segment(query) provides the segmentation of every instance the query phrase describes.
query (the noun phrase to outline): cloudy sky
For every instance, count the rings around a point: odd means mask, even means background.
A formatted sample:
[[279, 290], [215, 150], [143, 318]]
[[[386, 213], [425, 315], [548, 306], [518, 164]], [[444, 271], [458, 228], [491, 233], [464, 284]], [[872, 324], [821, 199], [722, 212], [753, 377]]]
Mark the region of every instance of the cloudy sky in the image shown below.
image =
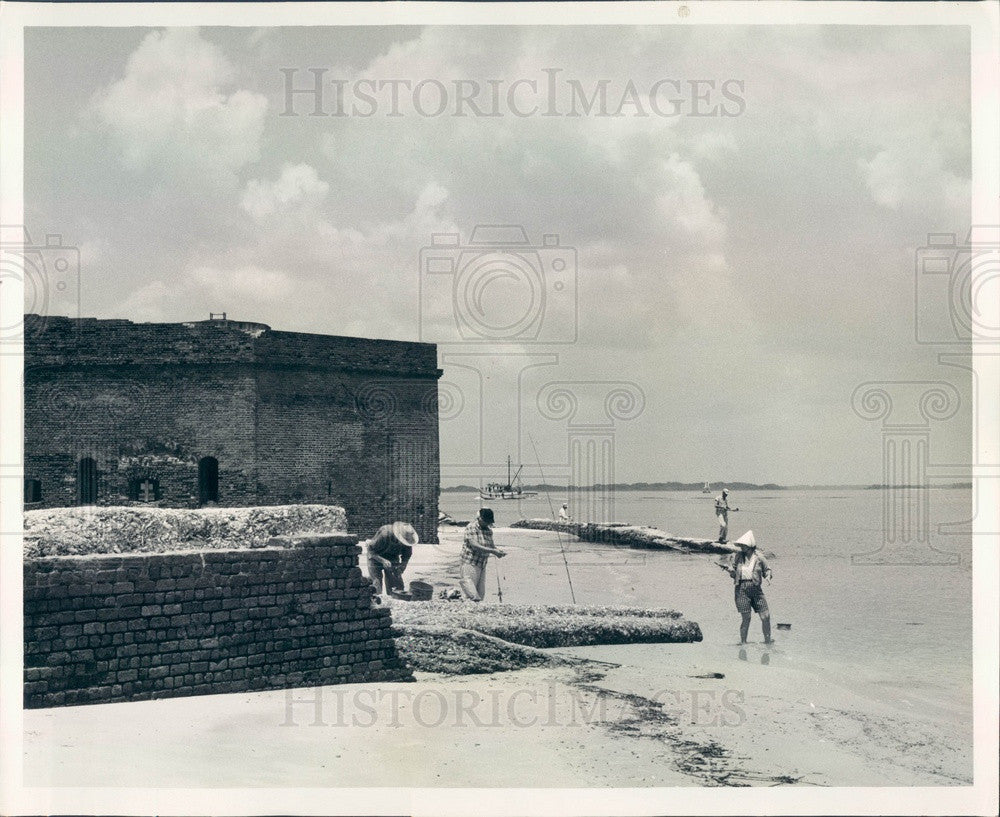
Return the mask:
[[[615, 438], [614, 475], [620, 481], [737, 479], [789, 483], [867, 483], [881, 480], [881, 427], [853, 414], [850, 396], [859, 383], [872, 380], [950, 380], [964, 401], [954, 419], [935, 425], [931, 456], [949, 462], [967, 461], [969, 388], [956, 371], [937, 364], [940, 347], [916, 344], [914, 254], [929, 232], [966, 232], [969, 224], [969, 50], [967, 30], [957, 27], [674, 27], [407, 27], [244, 29], [32, 29], [26, 37], [25, 217], [33, 238], [54, 232], [81, 249], [82, 314], [145, 321], [203, 320], [211, 310], [285, 330], [442, 341], [442, 454], [445, 484], [464, 480], [511, 452], [535, 478], [540, 460], [552, 482], [566, 473], [568, 437], [593, 431]], [[476, 224], [522, 224], [531, 248], [515, 255], [468, 243]], [[426, 249], [433, 234], [459, 234], [440, 256], [454, 260], [453, 273], [431, 273]], [[286, 95], [287, 83], [310, 88], [318, 75], [324, 96]], [[946, 309], [943, 300], [921, 304], [927, 313]]]

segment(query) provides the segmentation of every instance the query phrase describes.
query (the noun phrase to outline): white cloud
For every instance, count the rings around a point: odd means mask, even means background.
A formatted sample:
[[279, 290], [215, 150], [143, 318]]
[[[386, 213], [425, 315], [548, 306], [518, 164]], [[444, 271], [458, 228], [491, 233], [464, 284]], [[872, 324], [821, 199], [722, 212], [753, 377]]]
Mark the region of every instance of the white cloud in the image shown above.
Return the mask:
[[430, 239], [432, 233], [445, 231], [450, 232], [458, 232], [458, 227], [451, 221], [443, 217], [442, 210], [449, 197], [449, 191], [436, 182], [431, 181], [421, 190], [411, 211], [400, 220], [377, 223], [368, 232], [368, 238], [376, 244], [383, 244], [393, 241], [411, 241], [424, 242]]
[[92, 239], [81, 242], [79, 246], [80, 263], [81, 273], [99, 268], [98, 265], [104, 263], [106, 259], [106, 247], [104, 241], [97, 239]]
[[282, 299], [293, 297], [296, 291], [296, 281], [284, 270], [267, 269], [252, 265], [246, 265], [233, 268], [196, 267], [188, 273], [187, 280], [193, 285], [201, 288], [206, 297], [222, 303], [240, 303], [248, 299], [262, 304], [273, 299]]
[[118, 141], [125, 164], [133, 170], [156, 169], [190, 178], [227, 175], [258, 158], [267, 100], [264, 95], [235, 87], [236, 70], [216, 46], [201, 38], [197, 29], [179, 28], [149, 33], [129, 58], [124, 76], [95, 94], [91, 102], [90, 114]]
[[[121, 316], [138, 321], [186, 321], [207, 318], [209, 312], [225, 311], [234, 317], [256, 319], [268, 305], [281, 300], [296, 297], [297, 283], [287, 272], [253, 265], [229, 267], [197, 266], [188, 270], [177, 280], [167, 282], [160, 280], [151, 281], [132, 293], [120, 306]], [[202, 314], [192, 314], [192, 303], [202, 306]], [[178, 293], [184, 293], [183, 298], [178, 298]]]
[[190, 320], [191, 316], [185, 317], [189, 304], [186, 298], [182, 301], [176, 298], [176, 287], [156, 279], [147, 283], [129, 293], [126, 297], [118, 301], [113, 309], [108, 308], [108, 314], [113, 317], [120, 317], [139, 322], [154, 322]]
[[[160, 278], [143, 284], [115, 306], [115, 314], [136, 320], [179, 321], [198, 319], [213, 311], [268, 323], [276, 328], [406, 339], [415, 337], [418, 314], [418, 250], [433, 232], [457, 232], [457, 227], [445, 214], [450, 199], [447, 189], [431, 181], [417, 195], [408, 211], [398, 218], [372, 222], [353, 219], [338, 224], [313, 207], [301, 206], [305, 200], [320, 193], [326, 185], [306, 166], [288, 166], [276, 182], [261, 182], [255, 190], [250, 210], [257, 206], [276, 214], [256, 223], [250, 241], [216, 251], [196, 246], [177, 279]], [[282, 203], [295, 202], [298, 210], [281, 210]]]
[[920, 141], [903, 141], [879, 152], [870, 160], [858, 160], [874, 202], [891, 210], [910, 209], [922, 210], [934, 205], [951, 212], [967, 206], [970, 200], [970, 180], [961, 178], [943, 166], [943, 157], [937, 145]]
[[316, 170], [308, 164], [285, 164], [279, 178], [273, 182], [262, 179], [252, 179], [248, 181], [241, 202], [242, 208], [253, 217], [259, 220], [273, 214], [299, 208], [313, 208], [321, 204], [329, 189], [329, 184], [319, 178]]
[[655, 196], [656, 213], [663, 219], [668, 230], [679, 230], [693, 242], [707, 248], [719, 248], [726, 237], [725, 225], [716, 209], [707, 196], [697, 170], [691, 163], [683, 160], [675, 153], [660, 165], [662, 190]]
[[690, 146], [693, 155], [702, 159], [715, 160], [727, 155], [738, 154], [738, 145], [735, 137], [731, 131], [725, 130], [705, 130]]

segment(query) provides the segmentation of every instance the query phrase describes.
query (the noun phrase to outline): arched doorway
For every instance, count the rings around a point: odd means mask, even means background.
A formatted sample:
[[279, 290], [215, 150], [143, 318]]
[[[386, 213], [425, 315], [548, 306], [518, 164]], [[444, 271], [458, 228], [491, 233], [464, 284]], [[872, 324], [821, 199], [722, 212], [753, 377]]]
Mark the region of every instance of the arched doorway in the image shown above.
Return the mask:
[[218, 482], [218, 459], [208, 456], [199, 460], [198, 469], [198, 480], [199, 504], [205, 504], [211, 502], [218, 502], [219, 497]]
[[41, 480], [30, 478], [24, 478], [24, 504], [41, 503]]
[[83, 505], [95, 504], [98, 496], [97, 473], [97, 465], [95, 459], [88, 457], [79, 459], [77, 475], [77, 498], [78, 504]]

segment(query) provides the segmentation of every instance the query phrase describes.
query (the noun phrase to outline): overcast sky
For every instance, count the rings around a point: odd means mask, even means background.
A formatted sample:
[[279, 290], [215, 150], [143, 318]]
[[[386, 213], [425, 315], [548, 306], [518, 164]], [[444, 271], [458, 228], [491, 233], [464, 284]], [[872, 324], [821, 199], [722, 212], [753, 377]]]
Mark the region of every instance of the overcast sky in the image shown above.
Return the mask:
[[[34, 239], [55, 232], [80, 248], [83, 314], [146, 321], [202, 320], [212, 311], [286, 330], [393, 338], [479, 341], [440, 347], [446, 408], [442, 426], [443, 483], [473, 481], [510, 451], [537, 478], [535, 446], [552, 482], [566, 475], [568, 424], [612, 423], [602, 409], [617, 380], [643, 399], [612, 410], [616, 479], [806, 483], [878, 482], [881, 477], [881, 427], [853, 414], [850, 394], [868, 380], [951, 380], [964, 401], [954, 419], [933, 426], [932, 458], [963, 463], [969, 447], [968, 383], [937, 362], [939, 348], [914, 342], [914, 253], [929, 232], [966, 232], [969, 224], [969, 45], [961, 27], [686, 27], [580, 28], [33, 29], [26, 36], [26, 218]], [[556, 234], [561, 246], [507, 261], [484, 248], [459, 256], [476, 224], [522, 224], [533, 247]], [[461, 309], [483, 306], [483, 325], [461, 338], [451, 298], [459, 272], [481, 258], [485, 275]], [[420, 256], [434, 233], [459, 233], [455, 275], [430, 275]], [[288, 117], [285, 67], [298, 88], [312, 84], [309, 68], [324, 69], [323, 116], [314, 116], [314, 99], [298, 94]], [[521, 313], [536, 316], [503, 342], [484, 342], [484, 328]], [[574, 87], [591, 96], [606, 79], [607, 107], [586, 113]], [[560, 413], [560, 387], [580, 401], [574, 418]], [[533, 276], [545, 298], [525, 307]], [[338, 82], [346, 115], [334, 117]], [[545, 96], [547, 80], [557, 82], [555, 102]], [[422, 87], [417, 100], [397, 79]]]

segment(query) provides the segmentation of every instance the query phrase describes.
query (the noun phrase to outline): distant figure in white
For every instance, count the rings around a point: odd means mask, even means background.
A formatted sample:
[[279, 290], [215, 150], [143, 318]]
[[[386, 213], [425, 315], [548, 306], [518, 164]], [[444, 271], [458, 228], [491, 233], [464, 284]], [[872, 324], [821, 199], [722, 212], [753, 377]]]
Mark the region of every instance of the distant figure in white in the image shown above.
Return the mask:
[[736, 541], [741, 551], [734, 555], [727, 569], [733, 579], [735, 604], [742, 618], [740, 629], [740, 644], [746, 644], [751, 618], [751, 610], [756, 611], [760, 617], [765, 643], [772, 644], [769, 608], [762, 589], [762, 581], [766, 576], [769, 580], [773, 574], [765, 558], [758, 553], [753, 531], [748, 531]]
[[560, 508], [558, 517], [560, 522], [569, 522], [572, 518], [568, 512], [568, 504], [564, 503]]
[[727, 543], [728, 523], [728, 513], [731, 511], [738, 511], [740, 508], [730, 508], [728, 505], [728, 498], [729, 490], [724, 488], [721, 493], [715, 499], [715, 510], [719, 527], [718, 543]]

